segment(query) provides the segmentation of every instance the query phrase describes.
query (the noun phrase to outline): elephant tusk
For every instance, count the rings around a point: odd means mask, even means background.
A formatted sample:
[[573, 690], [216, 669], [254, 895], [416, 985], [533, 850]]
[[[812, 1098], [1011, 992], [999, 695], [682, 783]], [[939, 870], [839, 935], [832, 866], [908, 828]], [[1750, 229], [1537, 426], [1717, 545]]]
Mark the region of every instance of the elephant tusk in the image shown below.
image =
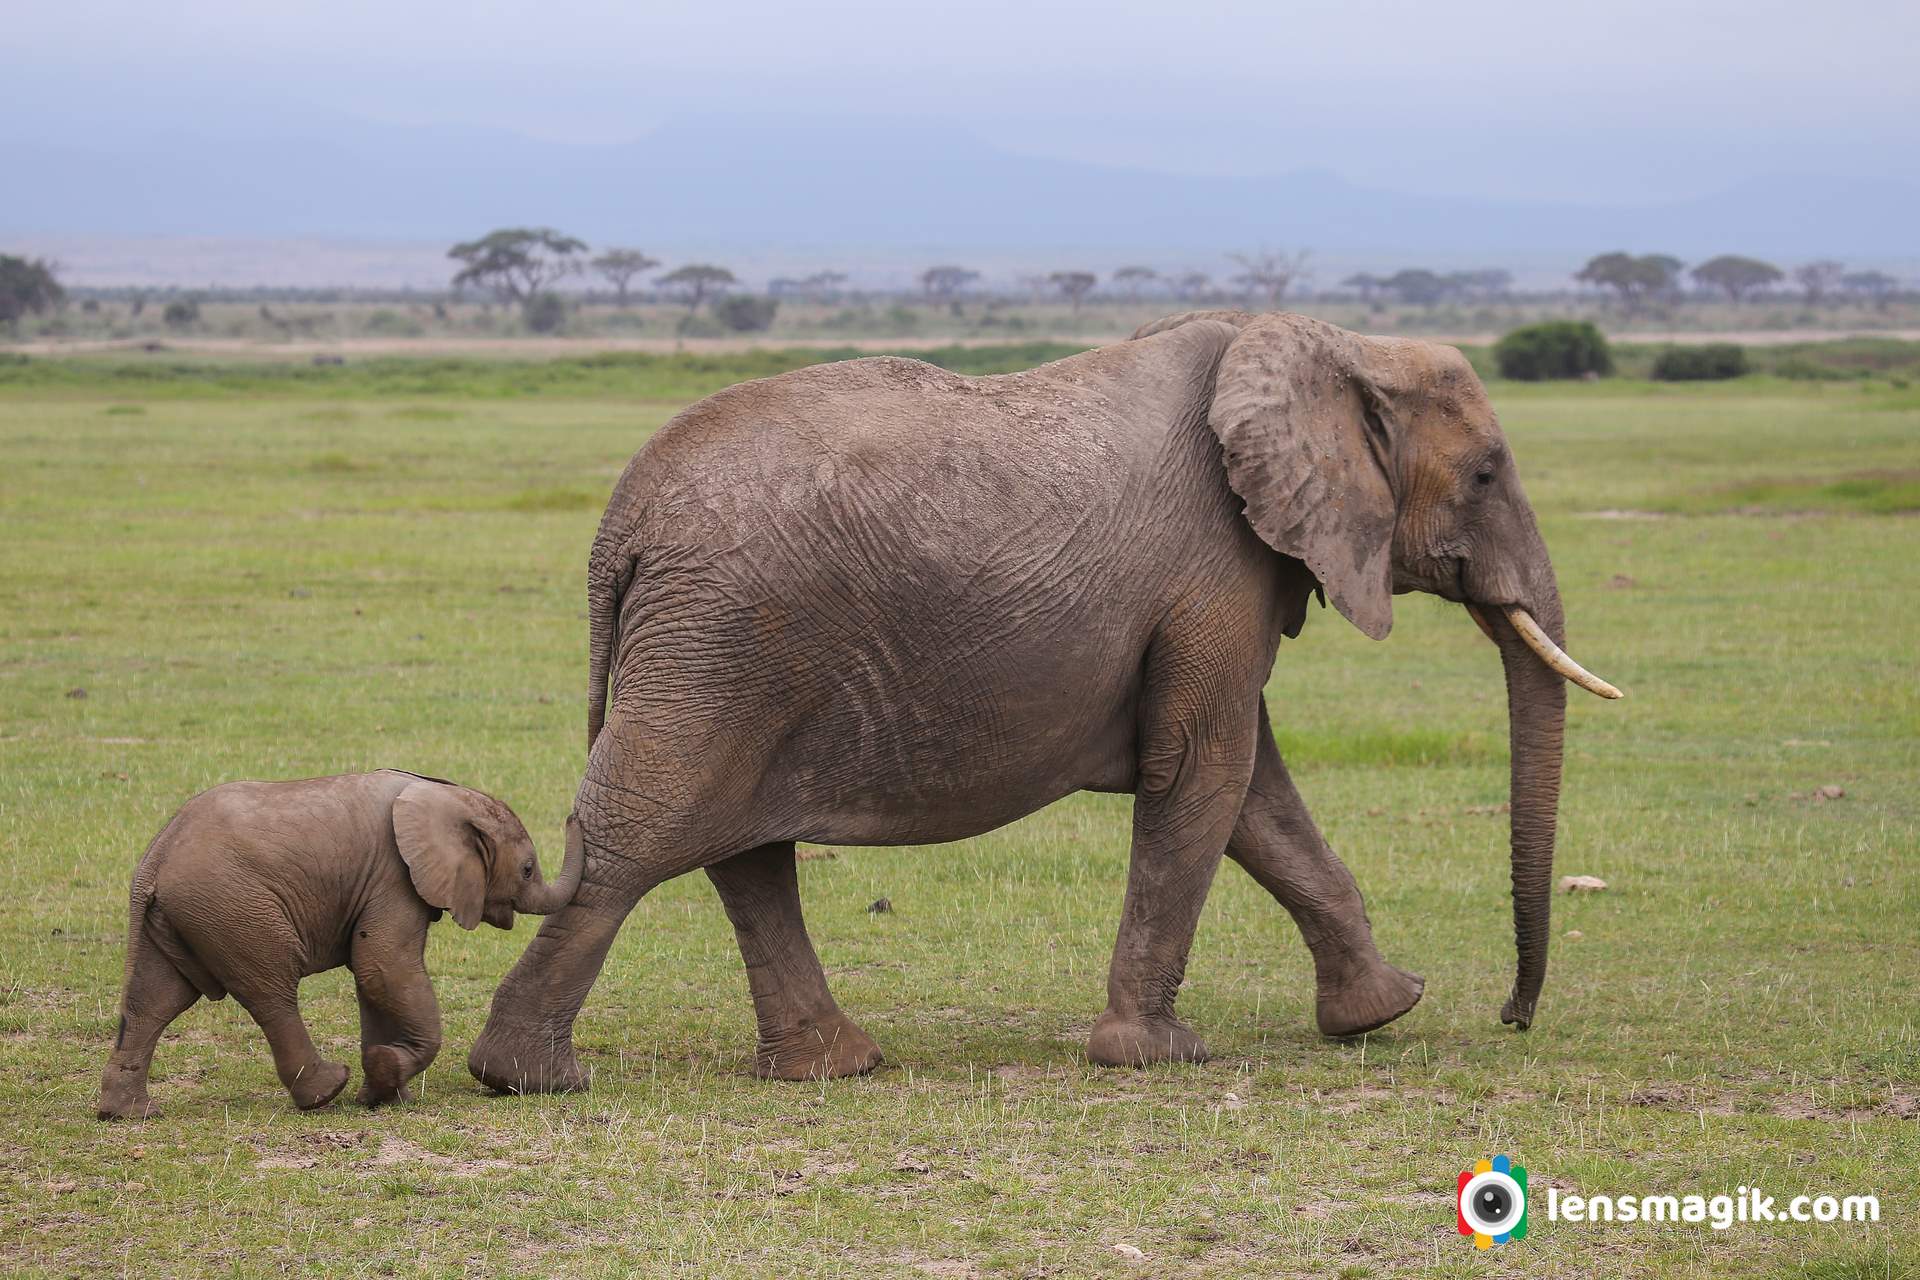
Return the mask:
[[1526, 610], [1517, 606], [1506, 606], [1503, 611], [1522, 639], [1548, 667], [1574, 684], [1603, 698], [1616, 700], [1624, 696], [1621, 690], [1587, 671], [1555, 644]]

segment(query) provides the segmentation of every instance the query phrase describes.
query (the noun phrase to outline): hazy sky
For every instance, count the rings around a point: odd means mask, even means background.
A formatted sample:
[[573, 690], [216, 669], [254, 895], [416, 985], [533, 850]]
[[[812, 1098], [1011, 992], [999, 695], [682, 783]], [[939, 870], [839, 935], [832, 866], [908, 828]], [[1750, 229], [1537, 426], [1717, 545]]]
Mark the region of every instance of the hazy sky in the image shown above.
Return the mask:
[[458, 1], [64, 0], [9, 6], [0, 35], [0, 135], [62, 144], [104, 132], [173, 134], [286, 132], [342, 115], [378, 122], [500, 128], [567, 142], [621, 141], [680, 116], [808, 116], [961, 126], [999, 145], [1037, 154], [1178, 171], [1261, 174], [1322, 167], [1369, 184], [1464, 194], [1630, 202], [1692, 195], [1765, 173], [1913, 176], [1920, 171], [1920, 3], [1622, 0], [1590, 5], [1372, 0], [1308, 4], [1176, 0], [1049, 3], [1045, 0], [973, 0], [957, 6], [853, 0]]

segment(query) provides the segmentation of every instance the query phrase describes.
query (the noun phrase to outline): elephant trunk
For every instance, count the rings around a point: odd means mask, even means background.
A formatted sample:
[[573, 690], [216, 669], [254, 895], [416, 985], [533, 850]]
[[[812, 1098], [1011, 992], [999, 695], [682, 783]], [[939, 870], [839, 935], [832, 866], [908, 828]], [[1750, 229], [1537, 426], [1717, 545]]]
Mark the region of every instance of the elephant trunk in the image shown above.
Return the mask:
[[[1517, 965], [1514, 988], [1501, 1013], [1502, 1021], [1524, 1031], [1531, 1023], [1546, 974], [1557, 808], [1562, 773], [1566, 686], [1563, 676], [1544, 661], [1511, 621], [1502, 616], [1492, 629], [1501, 652], [1508, 694], [1510, 746], [1510, 822], [1511, 870]], [[1557, 592], [1550, 592], [1540, 602], [1538, 623], [1557, 645], [1564, 639], [1564, 623]]]
[[533, 876], [521, 889], [514, 902], [514, 910], [533, 915], [546, 915], [554, 913], [571, 902], [581, 882], [585, 864], [584, 838], [578, 820], [570, 816], [566, 825], [565, 854], [561, 871], [557, 879], [549, 883], [544, 880], [536, 863]]

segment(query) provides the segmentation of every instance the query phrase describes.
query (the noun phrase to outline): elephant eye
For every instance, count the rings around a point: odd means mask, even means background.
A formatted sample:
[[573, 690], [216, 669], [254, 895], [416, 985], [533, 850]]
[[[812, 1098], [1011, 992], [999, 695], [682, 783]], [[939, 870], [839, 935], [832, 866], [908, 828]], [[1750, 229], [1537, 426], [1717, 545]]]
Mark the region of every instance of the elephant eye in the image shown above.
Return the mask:
[[1483, 486], [1490, 485], [1495, 479], [1493, 471], [1489, 469], [1480, 471], [1475, 474], [1474, 478], [1475, 484]]
[[523, 865], [522, 873], [523, 879], [530, 879], [533, 869], [531, 863]]

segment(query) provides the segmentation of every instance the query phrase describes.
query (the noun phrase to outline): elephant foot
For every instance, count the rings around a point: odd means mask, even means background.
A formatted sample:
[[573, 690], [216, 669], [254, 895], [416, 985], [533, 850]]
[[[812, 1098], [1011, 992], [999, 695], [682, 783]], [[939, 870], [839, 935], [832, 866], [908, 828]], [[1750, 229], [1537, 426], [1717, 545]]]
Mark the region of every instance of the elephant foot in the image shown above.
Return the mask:
[[1109, 1009], [1096, 1020], [1087, 1045], [1087, 1057], [1096, 1065], [1114, 1067], [1128, 1066], [1137, 1067], [1173, 1062], [1205, 1062], [1210, 1056], [1204, 1041], [1185, 1024], [1170, 1016], [1150, 1018], [1126, 1018]]
[[407, 1059], [398, 1049], [387, 1045], [376, 1045], [363, 1052], [364, 1082], [357, 1095], [357, 1102], [369, 1107], [413, 1100], [405, 1084], [409, 1077]]
[[1316, 1001], [1316, 1021], [1321, 1034], [1331, 1037], [1351, 1037], [1376, 1029], [1404, 1015], [1422, 998], [1425, 979], [1377, 959], [1373, 964], [1346, 981], [1337, 983], [1324, 980], [1319, 984]]
[[798, 1030], [771, 1040], [763, 1036], [756, 1048], [753, 1071], [760, 1078], [799, 1081], [832, 1079], [868, 1074], [882, 1062], [882, 1054], [873, 1041], [846, 1014], [836, 1011], [829, 1019], [804, 1025]]
[[96, 1105], [96, 1117], [103, 1121], [129, 1120], [136, 1121], [158, 1117], [159, 1111], [151, 1102], [143, 1081], [137, 1085], [112, 1080], [111, 1076], [103, 1086]]
[[286, 1087], [299, 1110], [308, 1111], [323, 1107], [332, 1102], [347, 1084], [350, 1074], [349, 1069], [343, 1064], [320, 1061], [305, 1069], [297, 1079]]
[[488, 1089], [500, 1094], [524, 1094], [587, 1091], [590, 1080], [579, 1065], [569, 1038], [557, 1044], [553, 1038], [496, 1029], [490, 1022], [471, 1050], [468, 1063], [470, 1073]]

